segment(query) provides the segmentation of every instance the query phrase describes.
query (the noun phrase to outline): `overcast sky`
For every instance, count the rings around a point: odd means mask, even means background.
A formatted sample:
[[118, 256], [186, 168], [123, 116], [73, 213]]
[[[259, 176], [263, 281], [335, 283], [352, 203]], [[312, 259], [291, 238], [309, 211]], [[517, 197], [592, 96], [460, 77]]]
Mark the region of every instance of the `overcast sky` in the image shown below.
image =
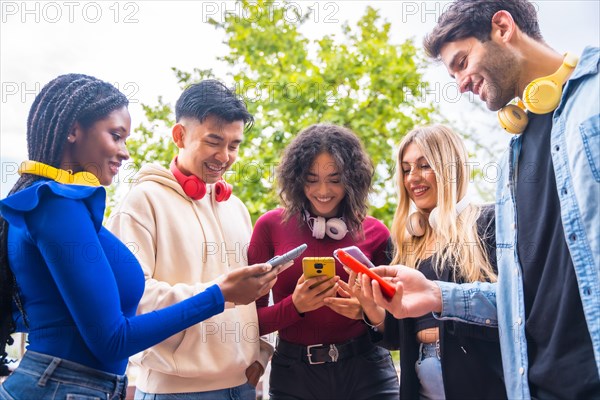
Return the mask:
[[[25, 137], [27, 114], [37, 92], [50, 80], [61, 74], [73, 72], [89, 74], [117, 85], [130, 99], [130, 110], [135, 128], [142, 120], [140, 103], [154, 104], [160, 94], [166, 102], [174, 103], [180, 94], [171, 67], [187, 70], [213, 68], [217, 76], [226, 78], [227, 68], [215, 60], [227, 52], [222, 33], [205, 22], [210, 17], [222, 22], [225, 11], [241, 18], [245, 17], [233, 2], [215, 1], [51, 1], [2, 1], [0, 13], [0, 80], [2, 86], [0, 108], [0, 155], [2, 162], [1, 196], [5, 197], [14, 179], [14, 163], [27, 157]], [[290, 20], [294, 20], [293, 10], [307, 11], [310, 7], [315, 12], [301, 31], [312, 40], [327, 34], [341, 34], [341, 23], [356, 21], [368, 4], [381, 10], [381, 15], [392, 23], [392, 41], [398, 43], [413, 36], [419, 46], [424, 34], [430, 31], [448, 3], [433, 1], [313, 1], [290, 1], [286, 15]], [[600, 45], [599, 1], [561, 1], [536, 1], [542, 33], [547, 42], [559, 52], [571, 51], [579, 54], [586, 45]], [[442, 65], [432, 65], [426, 76], [442, 85], [451, 83]], [[442, 109], [450, 119], [458, 119], [462, 104], [469, 99], [456, 100], [445, 103]], [[490, 112], [485, 118], [496, 119]]]

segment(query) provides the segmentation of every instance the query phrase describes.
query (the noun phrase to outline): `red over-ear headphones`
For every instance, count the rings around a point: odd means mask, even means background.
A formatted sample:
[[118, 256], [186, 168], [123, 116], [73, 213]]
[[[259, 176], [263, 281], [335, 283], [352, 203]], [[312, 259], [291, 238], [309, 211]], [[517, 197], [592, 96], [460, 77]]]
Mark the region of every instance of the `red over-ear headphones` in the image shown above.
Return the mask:
[[[182, 173], [176, 165], [177, 155], [172, 161], [170, 165], [170, 169], [176, 179], [181, 186], [187, 196], [194, 200], [199, 200], [203, 198], [207, 191], [205, 182], [197, 176], [193, 175], [188, 176]], [[218, 203], [229, 199], [232, 193], [232, 186], [222, 179], [214, 184], [215, 195], [215, 199]]]
[[217, 182], [214, 184], [215, 196], [216, 201], [219, 202], [226, 201], [231, 197], [233, 188], [230, 184], [226, 182], [222, 177], [221, 180]]

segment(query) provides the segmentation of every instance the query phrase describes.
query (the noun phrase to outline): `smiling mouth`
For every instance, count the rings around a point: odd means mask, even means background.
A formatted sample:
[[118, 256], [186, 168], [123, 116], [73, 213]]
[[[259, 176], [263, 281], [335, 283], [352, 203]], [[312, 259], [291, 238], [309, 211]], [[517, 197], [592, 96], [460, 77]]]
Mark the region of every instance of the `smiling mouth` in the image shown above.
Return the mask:
[[214, 164], [205, 163], [205, 165], [208, 170], [208, 171], [218, 173], [222, 172], [225, 168], [224, 166], [217, 166]]
[[316, 197], [316, 200], [321, 203], [325, 203], [329, 202], [334, 198], [332, 197]]
[[412, 191], [415, 196], [418, 197], [422, 196], [425, 192], [429, 190], [429, 188], [425, 187], [422, 187], [414, 189]]

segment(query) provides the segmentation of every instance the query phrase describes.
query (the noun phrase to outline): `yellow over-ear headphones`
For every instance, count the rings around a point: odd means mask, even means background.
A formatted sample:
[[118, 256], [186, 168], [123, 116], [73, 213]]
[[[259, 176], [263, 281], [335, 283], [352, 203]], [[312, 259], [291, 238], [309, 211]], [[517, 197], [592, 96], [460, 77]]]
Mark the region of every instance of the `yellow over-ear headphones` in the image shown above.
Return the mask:
[[92, 173], [85, 171], [72, 174], [74, 172], [56, 168], [46, 164], [36, 161], [29, 160], [22, 162], [18, 170], [19, 175], [28, 174], [36, 175], [48, 178], [63, 184], [69, 184], [91, 186], [100, 186], [100, 183], [97, 177]]
[[569, 78], [578, 63], [578, 57], [570, 53], [566, 53], [562, 64], [556, 72], [548, 76], [538, 78], [529, 83], [523, 92], [522, 99], [516, 104], [510, 104], [502, 108], [498, 113], [498, 117], [501, 127], [510, 133], [517, 134], [523, 133], [529, 121], [525, 109], [535, 114], [545, 114], [553, 111], [558, 107], [562, 94], [562, 87]]

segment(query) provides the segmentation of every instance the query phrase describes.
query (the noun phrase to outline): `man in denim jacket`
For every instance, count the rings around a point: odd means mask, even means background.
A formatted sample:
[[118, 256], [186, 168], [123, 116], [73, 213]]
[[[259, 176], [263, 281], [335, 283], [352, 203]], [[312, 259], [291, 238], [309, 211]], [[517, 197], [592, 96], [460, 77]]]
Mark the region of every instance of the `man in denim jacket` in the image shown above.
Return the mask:
[[[501, 172], [496, 195], [496, 234], [499, 275], [497, 283], [459, 284], [427, 281], [418, 271], [399, 266], [381, 267], [375, 271], [399, 282], [396, 295], [390, 300], [383, 298], [375, 281], [366, 290], [375, 300], [398, 318], [418, 316], [433, 311], [440, 317], [499, 327], [504, 371], [508, 398], [600, 398], [600, 112], [599, 48], [585, 48], [573, 73], [556, 83], [555, 95], [559, 106], [539, 115], [528, 112], [529, 122], [522, 134], [514, 137], [500, 164]], [[457, 0], [440, 18], [436, 27], [425, 40], [425, 48], [429, 55], [442, 61], [463, 92], [472, 91], [494, 112], [516, 97], [521, 97], [526, 86], [535, 79], [554, 74], [563, 63], [564, 56], [551, 49], [542, 39], [533, 5], [525, 0]], [[529, 99], [531, 103], [546, 101], [548, 97], [540, 84], [532, 87], [542, 97]], [[369, 282], [363, 277], [363, 286]]]

